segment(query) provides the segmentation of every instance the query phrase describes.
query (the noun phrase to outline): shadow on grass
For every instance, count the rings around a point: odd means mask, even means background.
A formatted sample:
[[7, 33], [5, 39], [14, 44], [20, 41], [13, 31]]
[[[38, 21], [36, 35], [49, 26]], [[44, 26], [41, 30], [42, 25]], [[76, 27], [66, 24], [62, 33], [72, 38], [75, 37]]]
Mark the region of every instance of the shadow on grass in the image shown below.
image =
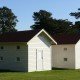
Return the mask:
[[[18, 71], [8, 70], [0, 69], [0, 73], [5, 72], [24, 72], [22, 71]], [[27, 71], [26, 70], [26, 72], [27, 72]]]
[[63, 68], [59, 68], [53, 67], [52, 70], [75, 70], [73, 69]]
[[[7, 70], [3, 69], [0, 69], [0, 73], [5, 72], [29, 72], [27, 71], [21, 71], [9, 70], [5, 69]], [[58, 68], [54, 67], [53, 66], [52, 71], [55, 70], [74, 70], [76, 69], [72, 69], [62, 68]], [[42, 72], [44, 71], [40, 71], [38, 72]], [[37, 72], [39, 71], [34, 71]], [[79, 68], [79, 70], [80, 70], [80, 69]]]

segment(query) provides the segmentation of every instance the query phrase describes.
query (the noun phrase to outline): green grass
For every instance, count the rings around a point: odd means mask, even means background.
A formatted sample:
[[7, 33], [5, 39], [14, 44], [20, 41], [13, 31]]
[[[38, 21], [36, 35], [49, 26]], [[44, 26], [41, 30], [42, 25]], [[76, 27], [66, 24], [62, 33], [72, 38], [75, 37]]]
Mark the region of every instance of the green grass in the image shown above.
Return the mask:
[[80, 80], [80, 70], [53, 70], [51, 71], [37, 72], [33, 72], [29, 73], [25, 72], [0, 72], [0, 80]]

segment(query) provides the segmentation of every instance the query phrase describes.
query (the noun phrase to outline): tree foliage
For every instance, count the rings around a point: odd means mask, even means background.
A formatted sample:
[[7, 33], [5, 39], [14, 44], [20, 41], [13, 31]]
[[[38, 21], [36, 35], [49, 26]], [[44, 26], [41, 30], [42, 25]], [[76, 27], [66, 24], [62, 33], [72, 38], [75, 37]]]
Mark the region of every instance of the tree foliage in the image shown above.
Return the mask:
[[[73, 26], [74, 33], [75, 32], [80, 34], [80, 21], [76, 21], [74, 25]], [[77, 12], [72, 12], [71, 11], [70, 16], [74, 16], [77, 20], [78, 19], [80, 18], [80, 9], [79, 7]]]
[[69, 20], [65, 20], [59, 19], [60, 20], [54, 19], [52, 18], [52, 14], [51, 13], [44, 10], [40, 10], [39, 12], [34, 12], [33, 14], [34, 24], [30, 27], [33, 29], [44, 29], [48, 31], [50, 33], [55, 33], [55, 34], [59, 33], [63, 33], [68, 32], [68, 31], [71, 27], [73, 25], [72, 22], [68, 21]]
[[76, 21], [74, 25], [73, 24], [73, 29], [75, 32], [80, 34], [80, 21]]
[[78, 19], [80, 18], [80, 7], [77, 12], [72, 12], [71, 11], [70, 16], [74, 16], [77, 20]]
[[0, 33], [10, 32], [15, 31], [17, 31], [15, 28], [17, 22], [18, 22], [17, 18], [12, 11], [12, 10], [6, 7], [2, 7], [1, 9], [0, 7]]

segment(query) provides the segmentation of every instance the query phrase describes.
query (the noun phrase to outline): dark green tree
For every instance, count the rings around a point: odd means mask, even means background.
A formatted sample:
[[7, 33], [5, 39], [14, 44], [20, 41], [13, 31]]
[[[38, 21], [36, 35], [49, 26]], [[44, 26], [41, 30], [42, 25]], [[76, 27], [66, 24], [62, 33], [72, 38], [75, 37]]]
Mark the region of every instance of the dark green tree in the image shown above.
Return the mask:
[[0, 7], [0, 33], [10, 32], [15, 31], [17, 31], [15, 28], [17, 22], [18, 22], [17, 18], [12, 11], [12, 10], [6, 7], [2, 7], [1, 9]]
[[73, 23], [67, 20], [68, 19], [64, 20], [60, 19], [59, 20], [55, 19], [53, 19], [53, 29], [55, 33], [69, 33], [67, 32], [71, 30], [69, 29], [71, 29], [73, 24], [71, 24]]
[[79, 7], [77, 12], [72, 12], [71, 11], [70, 16], [74, 16], [77, 20], [78, 19], [80, 18], [80, 9]]
[[76, 33], [80, 33], [80, 21], [76, 21], [72, 28]]
[[35, 12], [33, 13], [34, 25], [31, 26], [32, 29], [44, 29], [50, 33], [55, 33], [53, 34], [62, 33], [69, 32], [67, 31], [71, 28], [72, 22], [68, 21], [69, 20], [65, 20], [59, 19], [60, 20], [54, 19], [52, 18], [52, 14], [51, 13], [44, 10], [40, 10], [39, 12]]
[[[73, 24], [73, 28], [72, 28], [75, 32], [80, 33], [80, 21], [76, 21], [74, 25]], [[80, 18], [80, 9], [79, 7], [77, 12], [72, 12], [71, 11], [70, 16], [74, 16], [77, 20], [78, 19]]]

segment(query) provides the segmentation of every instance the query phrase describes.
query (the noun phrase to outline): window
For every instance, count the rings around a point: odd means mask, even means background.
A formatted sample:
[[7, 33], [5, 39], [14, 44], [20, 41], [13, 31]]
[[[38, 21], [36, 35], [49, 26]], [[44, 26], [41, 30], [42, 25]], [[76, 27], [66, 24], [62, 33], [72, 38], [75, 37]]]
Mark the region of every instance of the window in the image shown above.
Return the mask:
[[67, 58], [64, 58], [64, 61], [67, 61]]
[[67, 48], [64, 48], [64, 51], [67, 51]]
[[17, 49], [20, 49], [20, 46], [17, 46]]
[[3, 49], [5, 48], [3, 47], [2, 45], [0, 48]]
[[20, 57], [16, 57], [16, 60], [19, 61], [20, 61]]
[[0, 61], [3, 61], [3, 57], [0, 57]]

